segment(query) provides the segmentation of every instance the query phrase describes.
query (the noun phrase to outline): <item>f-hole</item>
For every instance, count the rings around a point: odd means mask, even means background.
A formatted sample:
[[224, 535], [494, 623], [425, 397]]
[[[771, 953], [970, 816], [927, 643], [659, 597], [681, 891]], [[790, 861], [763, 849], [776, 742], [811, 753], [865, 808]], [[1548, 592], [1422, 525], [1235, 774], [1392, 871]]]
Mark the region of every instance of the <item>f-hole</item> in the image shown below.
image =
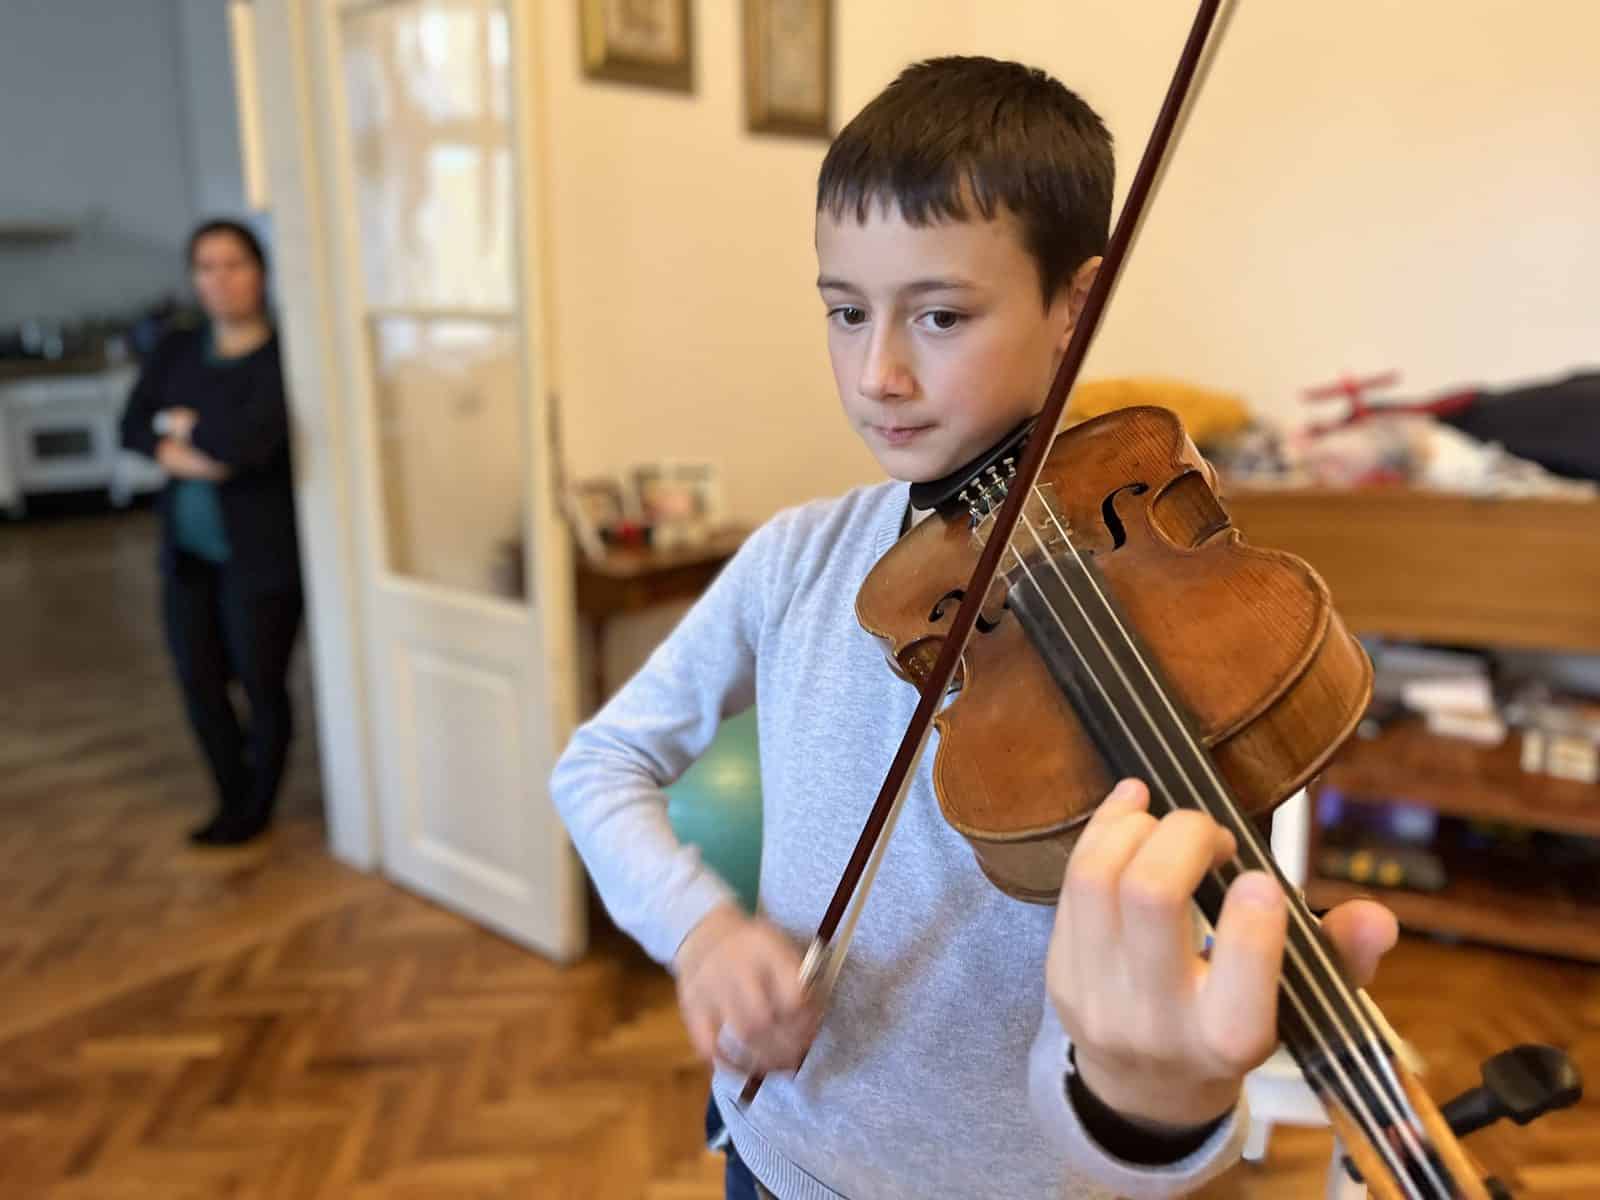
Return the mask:
[[1120, 487], [1107, 496], [1102, 503], [1102, 513], [1104, 524], [1113, 537], [1113, 550], [1120, 547], [1126, 543], [1126, 532], [1124, 524], [1116, 510], [1116, 498], [1123, 492], [1129, 492], [1134, 495], [1141, 495], [1148, 491], [1148, 486], [1140, 481]]
[[[928, 617], [929, 624], [943, 620], [946, 602], [954, 601], [959, 605], [965, 594], [964, 589], [956, 588], [948, 592], [935, 604]], [[986, 620], [980, 611], [974, 626], [978, 632], [986, 634], [998, 628], [999, 622]], [[1009, 598], [1003, 603], [1002, 608], [1009, 609]]]

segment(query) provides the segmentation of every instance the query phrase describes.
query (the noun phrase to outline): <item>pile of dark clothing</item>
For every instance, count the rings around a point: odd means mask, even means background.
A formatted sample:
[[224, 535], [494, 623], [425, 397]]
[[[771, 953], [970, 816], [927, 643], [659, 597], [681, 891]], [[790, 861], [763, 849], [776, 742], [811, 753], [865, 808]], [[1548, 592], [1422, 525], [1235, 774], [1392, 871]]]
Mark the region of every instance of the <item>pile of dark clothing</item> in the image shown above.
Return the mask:
[[1571, 478], [1600, 481], [1600, 372], [1575, 373], [1557, 382], [1498, 390], [1477, 390], [1461, 395], [1462, 403], [1438, 414], [1438, 419], [1481, 441], [1500, 444], [1509, 454], [1538, 463], [1550, 472]]

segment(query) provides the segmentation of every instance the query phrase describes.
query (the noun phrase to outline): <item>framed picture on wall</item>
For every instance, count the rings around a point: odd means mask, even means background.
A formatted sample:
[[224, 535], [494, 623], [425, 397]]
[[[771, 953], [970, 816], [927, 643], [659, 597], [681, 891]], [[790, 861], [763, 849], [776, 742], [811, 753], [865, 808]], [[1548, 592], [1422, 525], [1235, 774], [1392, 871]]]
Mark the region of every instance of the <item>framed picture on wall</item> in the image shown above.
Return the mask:
[[584, 70], [587, 77], [653, 86], [687, 92], [693, 91], [690, 0], [579, 0]]
[[831, 136], [832, 44], [832, 0], [744, 0], [745, 68], [747, 126], [749, 130], [826, 138]]

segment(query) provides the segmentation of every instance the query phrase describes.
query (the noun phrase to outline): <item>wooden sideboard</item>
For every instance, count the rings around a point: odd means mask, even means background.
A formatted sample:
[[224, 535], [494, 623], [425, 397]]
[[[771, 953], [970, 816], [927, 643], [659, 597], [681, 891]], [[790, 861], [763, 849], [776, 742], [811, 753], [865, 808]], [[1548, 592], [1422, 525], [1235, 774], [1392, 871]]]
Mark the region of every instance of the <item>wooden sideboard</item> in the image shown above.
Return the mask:
[[[1469, 646], [1600, 654], [1600, 501], [1476, 498], [1393, 488], [1348, 490], [1251, 488], [1223, 482], [1222, 495], [1235, 524], [1251, 543], [1287, 550], [1307, 560], [1325, 579], [1346, 625], [1359, 634]], [[1351, 739], [1318, 780], [1354, 800], [1402, 797], [1447, 815], [1600, 838], [1600, 785], [1574, 783], [1521, 771], [1514, 737], [1494, 749], [1433, 736], [1406, 720], [1370, 740]], [[1450, 885], [1438, 893], [1367, 889], [1316, 875], [1315, 820], [1307, 898], [1318, 909], [1358, 894], [1376, 894], [1411, 928], [1600, 962], [1600, 903], [1571, 896], [1535, 870], [1513, 876], [1474, 874], [1472, 861], [1452, 862]]]
[[589, 559], [578, 546], [574, 548], [576, 606], [580, 616], [590, 624], [592, 640], [592, 661], [586, 712], [598, 708], [607, 697], [605, 669], [605, 635], [611, 619], [658, 605], [693, 600], [705, 589], [752, 531], [745, 525], [732, 525], [713, 530], [702, 543], [669, 549], [635, 548], [612, 548], [600, 559]]
[[1483, 499], [1394, 488], [1277, 490], [1224, 486], [1223, 499], [1236, 525], [1251, 543], [1284, 549], [1309, 561], [1329, 584], [1336, 606], [1348, 625], [1358, 633], [1437, 642], [1600, 653], [1600, 501], [1537, 499]]

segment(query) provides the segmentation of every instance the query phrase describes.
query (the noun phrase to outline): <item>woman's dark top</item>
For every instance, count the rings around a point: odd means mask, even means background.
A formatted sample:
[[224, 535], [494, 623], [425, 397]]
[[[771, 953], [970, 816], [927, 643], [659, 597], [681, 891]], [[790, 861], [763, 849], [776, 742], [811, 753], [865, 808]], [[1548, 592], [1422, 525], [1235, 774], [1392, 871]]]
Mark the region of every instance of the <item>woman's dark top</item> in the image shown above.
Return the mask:
[[[230, 469], [230, 477], [214, 486], [216, 513], [210, 512], [205, 490], [182, 488], [188, 481], [170, 480], [159, 501], [163, 528], [161, 559], [163, 569], [172, 570], [180, 544], [215, 561], [225, 561], [237, 580], [258, 591], [297, 590], [300, 581], [285, 396], [276, 334], [247, 355], [219, 360], [209, 353], [209, 331], [203, 327], [173, 332], [163, 339], [145, 364], [123, 415], [121, 433], [124, 446], [154, 458], [159, 437], [151, 423], [162, 409], [191, 407], [198, 415], [190, 441], [198, 449]], [[221, 517], [221, 539], [207, 524], [208, 515]]]

